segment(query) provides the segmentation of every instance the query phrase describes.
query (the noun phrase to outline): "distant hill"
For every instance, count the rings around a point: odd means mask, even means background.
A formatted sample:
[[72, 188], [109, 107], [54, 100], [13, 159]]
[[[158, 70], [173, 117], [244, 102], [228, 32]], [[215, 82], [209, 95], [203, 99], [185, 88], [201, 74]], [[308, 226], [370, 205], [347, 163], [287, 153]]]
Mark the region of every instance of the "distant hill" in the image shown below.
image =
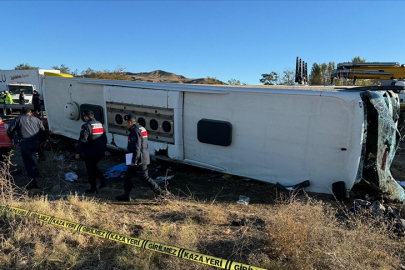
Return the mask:
[[225, 85], [226, 83], [215, 79], [209, 78], [204, 78], [192, 79], [184, 77], [184, 76], [160, 70], [156, 70], [151, 72], [144, 72], [136, 73], [126, 72], [126, 75], [131, 77], [131, 81], [152, 82], [170, 83], [193, 84], [218, 84]]

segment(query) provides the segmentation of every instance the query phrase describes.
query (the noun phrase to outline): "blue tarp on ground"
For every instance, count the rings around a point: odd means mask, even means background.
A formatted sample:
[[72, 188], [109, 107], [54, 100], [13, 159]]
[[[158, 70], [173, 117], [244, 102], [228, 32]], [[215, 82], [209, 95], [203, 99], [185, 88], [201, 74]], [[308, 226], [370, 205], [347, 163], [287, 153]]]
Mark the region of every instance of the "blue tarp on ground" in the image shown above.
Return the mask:
[[123, 163], [112, 167], [107, 170], [105, 174], [106, 176], [106, 178], [116, 178], [118, 177], [127, 170], [127, 165], [126, 167], [125, 163]]

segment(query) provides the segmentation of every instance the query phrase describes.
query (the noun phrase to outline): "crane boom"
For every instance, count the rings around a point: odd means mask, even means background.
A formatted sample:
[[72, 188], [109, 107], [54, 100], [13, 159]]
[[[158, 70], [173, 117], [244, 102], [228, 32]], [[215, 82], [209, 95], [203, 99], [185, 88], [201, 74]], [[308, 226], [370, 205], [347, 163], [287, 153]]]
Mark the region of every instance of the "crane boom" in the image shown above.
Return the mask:
[[332, 71], [331, 76], [331, 84], [333, 84], [333, 78], [339, 78], [352, 79], [356, 81], [358, 79], [389, 80], [396, 80], [400, 81], [405, 79], [405, 66], [401, 65], [397, 62], [372, 62], [358, 63], [346, 62], [344, 63], [339, 63], [336, 69]]

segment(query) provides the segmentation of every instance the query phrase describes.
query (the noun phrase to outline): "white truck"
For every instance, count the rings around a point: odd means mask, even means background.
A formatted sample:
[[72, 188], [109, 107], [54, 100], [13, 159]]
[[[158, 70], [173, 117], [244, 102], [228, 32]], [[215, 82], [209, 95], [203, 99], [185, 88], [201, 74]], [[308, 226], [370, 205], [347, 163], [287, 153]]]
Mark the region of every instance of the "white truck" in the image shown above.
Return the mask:
[[32, 104], [32, 99], [33, 91], [37, 90], [41, 97], [42, 95], [42, 90], [43, 80], [45, 73], [51, 73], [58, 74], [61, 72], [58, 70], [47, 70], [40, 69], [36, 70], [0, 70], [0, 91], [4, 91], [8, 90], [12, 97], [14, 103], [19, 104], [19, 95], [22, 90], [25, 94], [25, 104]]

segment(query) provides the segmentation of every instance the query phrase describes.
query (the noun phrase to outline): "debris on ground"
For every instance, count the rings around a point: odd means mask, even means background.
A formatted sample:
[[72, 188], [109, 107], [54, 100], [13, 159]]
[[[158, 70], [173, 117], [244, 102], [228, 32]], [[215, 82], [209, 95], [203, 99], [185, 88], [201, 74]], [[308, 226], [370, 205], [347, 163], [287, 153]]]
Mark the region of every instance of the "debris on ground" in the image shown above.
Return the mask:
[[231, 223], [232, 226], [243, 226], [247, 225], [248, 221], [246, 218], [239, 218], [241, 219], [233, 220]]
[[55, 154], [54, 159], [55, 160], [61, 161], [64, 160], [64, 155], [58, 155], [56, 156]]
[[236, 202], [239, 204], [248, 205], [250, 201], [250, 198], [246, 196], [242, 195], [240, 195], [239, 198], [240, 199]]
[[67, 172], [69, 173], [65, 173], [65, 180], [71, 182], [73, 182], [77, 180], [78, 178], [77, 174], [74, 172]]
[[123, 175], [127, 169], [127, 165], [124, 164], [126, 163], [121, 163], [121, 164], [114, 166], [108, 169], [107, 170], [105, 174], [106, 178], [117, 178]]
[[405, 219], [400, 215], [400, 211], [394, 206], [383, 206], [381, 202], [377, 201], [372, 203], [368, 201], [359, 199], [355, 199], [349, 211], [357, 215], [366, 213], [371, 215], [371, 216], [376, 218], [385, 220], [394, 223], [396, 228], [403, 233], [405, 232]]
[[172, 175], [168, 176], [159, 176], [154, 179], [156, 183], [158, 183], [163, 182], [163, 181], [172, 179], [174, 176], [175, 175]]
[[307, 187], [309, 187], [310, 183], [309, 179], [295, 185], [285, 186], [281, 184], [278, 182], [277, 181], [276, 186], [279, 190], [284, 191], [289, 191], [298, 190]]

